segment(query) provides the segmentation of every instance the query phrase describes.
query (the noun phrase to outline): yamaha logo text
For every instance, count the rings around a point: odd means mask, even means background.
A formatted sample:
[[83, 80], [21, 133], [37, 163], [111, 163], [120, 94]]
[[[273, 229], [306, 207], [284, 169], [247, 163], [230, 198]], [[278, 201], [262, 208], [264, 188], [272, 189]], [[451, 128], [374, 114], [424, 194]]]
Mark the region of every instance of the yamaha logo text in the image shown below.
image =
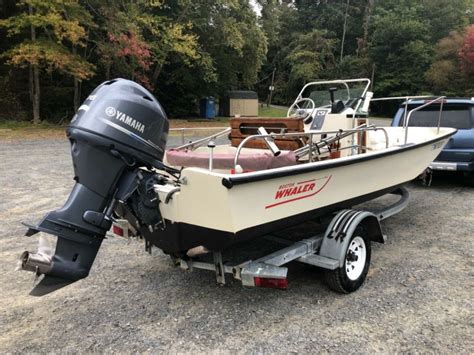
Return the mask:
[[113, 117], [121, 122], [122, 122], [136, 130], [141, 133], [144, 133], [145, 128], [144, 124], [136, 120], [132, 117], [116, 109], [115, 107], [110, 106], [105, 109], [106, 116]]

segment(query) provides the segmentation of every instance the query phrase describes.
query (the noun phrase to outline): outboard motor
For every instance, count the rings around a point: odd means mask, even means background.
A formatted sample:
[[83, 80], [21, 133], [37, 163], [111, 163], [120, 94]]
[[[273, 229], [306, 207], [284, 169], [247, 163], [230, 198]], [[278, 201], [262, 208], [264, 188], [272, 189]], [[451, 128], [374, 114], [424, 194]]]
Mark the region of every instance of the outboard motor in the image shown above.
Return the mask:
[[[110, 228], [117, 203], [130, 197], [133, 192], [142, 190], [159, 178], [145, 168], [163, 168], [162, 160], [164, 155], [169, 126], [168, 120], [161, 106], [151, 93], [141, 86], [131, 81], [122, 78], [105, 82], [96, 88], [79, 109], [67, 129], [67, 136], [71, 144], [71, 151], [76, 182], [68, 199], [63, 207], [55, 211], [49, 212], [37, 226], [28, 226], [27, 237], [42, 231], [58, 237], [54, 255], [40, 250], [36, 253], [24, 252], [21, 258], [21, 268], [46, 276], [39, 284], [67, 284], [87, 277], [105, 235]], [[145, 213], [150, 210], [147, 223], [160, 223], [159, 208], [147, 209], [146, 191], [143, 191], [144, 200], [136, 203]]]

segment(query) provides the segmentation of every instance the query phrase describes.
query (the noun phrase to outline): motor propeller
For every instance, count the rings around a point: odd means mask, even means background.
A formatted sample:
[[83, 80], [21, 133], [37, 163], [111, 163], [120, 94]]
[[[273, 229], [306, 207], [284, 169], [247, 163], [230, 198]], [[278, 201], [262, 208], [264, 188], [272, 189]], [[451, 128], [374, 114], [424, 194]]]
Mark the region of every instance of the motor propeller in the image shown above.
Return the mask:
[[17, 269], [18, 270], [33, 271], [36, 275], [48, 273], [51, 269], [52, 260], [54, 252], [47, 238], [43, 235], [40, 235], [38, 242], [38, 248], [36, 253], [26, 251], [21, 254]]
[[35, 253], [24, 251], [20, 257], [17, 266], [15, 270], [21, 270], [30, 271], [35, 273], [34, 283], [34, 287], [30, 293], [33, 296], [42, 296], [68, 285], [73, 282], [59, 278], [46, 275], [52, 268], [52, 262], [54, 254], [54, 250], [49, 239], [44, 235], [40, 235], [39, 237], [37, 250]]

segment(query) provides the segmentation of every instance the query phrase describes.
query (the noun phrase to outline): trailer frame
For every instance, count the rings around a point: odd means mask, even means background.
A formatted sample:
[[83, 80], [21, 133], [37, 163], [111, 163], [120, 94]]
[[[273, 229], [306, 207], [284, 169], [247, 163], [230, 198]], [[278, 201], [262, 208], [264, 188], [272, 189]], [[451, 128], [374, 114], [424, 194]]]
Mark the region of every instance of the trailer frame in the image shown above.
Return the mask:
[[286, 289], [288, 284], [287, 280], [288, 268], [284, 266], [290, 262], [295, 261], [329, 270], [336, 270], [344, 265], [348, 248], [348, 244], [353, 234], [359, 225], [363, 225], [367, 231], [371, 242], [385, 243], [387, 237], [382, 232], [381, 221], [400, 212], [409, 204], [409, 193], [406, 188], [400, 187], [389, 194], [399, 195], [400, 199], [394, 203], [378, 211], [373, 211], [350, 209], [343, 209], [330, 218], [330, 222], [325, 225], [325, 232], [316, 234], [312, 237], [295, 242], [270, 235], [265, 238], [287, 245], [286, 247], [254, 260], [250, 260], [234, 265], [228, 263], [224, 264], [221, 252], [212, 252], [213, 262], [205, 262], [190, 258], [182, 258], [171, 256], [174, 264], [184, 270], [202, 269], [215, 272], [217, 282], [223, 286], [226, 282], [226, 274], [231, 274], [233, 278], [239, 280], [243, 286], [250, 287], [259, 286]]

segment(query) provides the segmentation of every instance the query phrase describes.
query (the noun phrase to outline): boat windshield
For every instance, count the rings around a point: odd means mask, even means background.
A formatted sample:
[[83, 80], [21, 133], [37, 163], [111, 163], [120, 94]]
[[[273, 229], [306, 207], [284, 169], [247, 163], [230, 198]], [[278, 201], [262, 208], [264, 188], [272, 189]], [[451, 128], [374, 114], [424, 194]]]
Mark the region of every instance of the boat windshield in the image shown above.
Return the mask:
[[314, 102], [316, 107], [320, 107], [329, 106], [331, 102], [329, 90], [331, 88], [337, 88], [337, 91], [334, 92], [334, 98], [336, 102], [340, 100], [344, 102], [344, 104], [352, 106], [352, 104], [356, 102], [356, 100], [362, 96], [367, 84], [363, 82], [356, 82], [354, 83], [350, 83], [346, 86], [345, 84], [326, 84], [308, 85], [303, 92], [302, 95], [303, 98], [309, 98]]

